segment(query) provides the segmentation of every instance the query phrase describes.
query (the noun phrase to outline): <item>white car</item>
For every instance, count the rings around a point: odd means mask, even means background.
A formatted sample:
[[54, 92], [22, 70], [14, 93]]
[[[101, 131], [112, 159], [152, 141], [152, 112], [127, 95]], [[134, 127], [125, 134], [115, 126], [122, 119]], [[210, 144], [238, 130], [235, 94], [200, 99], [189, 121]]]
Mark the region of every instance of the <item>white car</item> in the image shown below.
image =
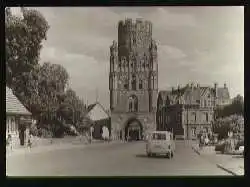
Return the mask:
[[173, 139], [173, 135], [171, 132], [167, 131], [152, 131], [154, 132], [150, 133], [146, 144], [146, 151], [148, 156], [163, 155], [167, 156], [168, 158], [172, 158], [174, 154], [175, 148], [175, 143]]

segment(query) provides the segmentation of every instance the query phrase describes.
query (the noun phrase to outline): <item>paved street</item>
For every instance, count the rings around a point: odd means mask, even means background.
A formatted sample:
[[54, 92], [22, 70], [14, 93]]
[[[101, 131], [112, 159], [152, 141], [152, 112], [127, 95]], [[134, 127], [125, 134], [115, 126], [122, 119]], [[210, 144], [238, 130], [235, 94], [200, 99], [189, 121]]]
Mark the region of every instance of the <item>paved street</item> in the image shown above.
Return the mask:
[[34, 153], [15, 155], [6, 158], [6, 174], [9, 176], [158, 176], [189, 175], [231, 175], [216, 166], [216, 165], [209, 162], [195, 153], [190, 146], [185, 145], [183, 142], [176, 142], [176, 152], [173, 159], [161, 158], [147, 158], [145, 152], [145, 142], [131, 142], [129, 143], [103, 144], [96, 146], [89, 146], [85, 147], [81, 146], [68, 149], [61, 149], [42, 152], [44, 153]]

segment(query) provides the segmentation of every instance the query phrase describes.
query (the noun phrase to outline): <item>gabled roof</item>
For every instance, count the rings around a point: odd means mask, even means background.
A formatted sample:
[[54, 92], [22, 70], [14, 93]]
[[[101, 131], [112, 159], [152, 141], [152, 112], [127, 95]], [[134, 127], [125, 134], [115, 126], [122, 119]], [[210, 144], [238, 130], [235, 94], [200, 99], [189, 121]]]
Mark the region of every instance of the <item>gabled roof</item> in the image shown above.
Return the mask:
[[95, 107], [95, 106], [99, 105], [103, 111], [107, 114], [108, 117], [110, 117], [110, 115], [107, 111], [99, 102], [95, 102], [94, 104], [90, 104], [87, 108], [87, 114], [91, 112]]
[[87, 107], [87, 112], [89, 112], [98, 104], [96, 103], [92, 104]]
[[13, 93], [11, 89], [7, 87], [6, 88], [6, 113], [9, 114], [14, 114], [27, 115], [31, 115], [31, 114], [25, 107], [17, 98]]

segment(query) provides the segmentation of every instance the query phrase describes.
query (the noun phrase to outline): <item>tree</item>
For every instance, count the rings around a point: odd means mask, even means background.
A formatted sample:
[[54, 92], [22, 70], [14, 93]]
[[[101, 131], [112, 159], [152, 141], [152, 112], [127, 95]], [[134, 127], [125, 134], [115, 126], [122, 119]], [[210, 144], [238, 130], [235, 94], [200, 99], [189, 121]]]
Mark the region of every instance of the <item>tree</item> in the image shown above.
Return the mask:
[[[19, 17], [11, 14], [10, 8], [6, 8], [5, 15], [6, 15], [5, 24], [5, 31], [6, 53], [6, 82], [9, 87], [15, 86], [17, 80], [21, 77], [25, 76], [29, 76], [29, 74], [35, 67], [38, 63], [39, 59], [40, 51], [42, 47], [42, 41], [46, 38], [46, 34], [49, 28], [48, 24], [44, 17], [38, 11], [34, 10], [30, 10], [23, 8], [22, 13], [23, 17]], [[19, 80], [18, 84], [22, 87]]]
[[76, 126], [83, 121], [84, 116], [85, 118], [86, 108], [83, 101], [80, 99], [72, 89], [68, 89], [65, 94], [64, 101], [62, 105], [61, 106], [60, 111], [59, 111], [61, 116], [69, 123], [74, 125], [75, 126]]
[[236, 133], [243, 133], [245, 132], [241, 132], [245, 129], [241, 127], [244, 127], [244, 120], [243, 116], [235, 114], [235, 115], [228, 116], [223, 118], [219, 118], [214, 122], [213, 126], [213, 130], [216, 134], [217, 132], [219, 136], [218, 138], [220, 139], [227, 138], [229, 130], [230, 131]]
[[53, 64], [46, 62], [41, 67], [38, 73], [38, 93], [40, 100], [40, 112], [41, 116], [44, 120], [43, 121], [45, 124], [53, 122], [57, 116], [57, 111], [61, 108], [61, 104], [63, 103], [65, 98], [64, 95], [64, 90], [67, 84], [68, 84], [69, 76], [66, 70], [61, 65], [57, 64]]
[[5, 13], [6, 17], [5, 22], [5, 27], [6, 57], [6, 84], [12, 89], [14, 93], [19, 99], [32, 113], [32, 114], [36, 115], [39, 110], [38, 104], [40, 100], [38, 94], [38, 72], [40, 67], [39, 63], [39, 59], [40, 51], [42, 47], [42, 41], [46, 39], [46, 34], [49, 28], [48, 24], [44, 17], [36, 10], [29, 10], [22, 7], [22, 18], [11, 14], [10, 8], [6, 8]]

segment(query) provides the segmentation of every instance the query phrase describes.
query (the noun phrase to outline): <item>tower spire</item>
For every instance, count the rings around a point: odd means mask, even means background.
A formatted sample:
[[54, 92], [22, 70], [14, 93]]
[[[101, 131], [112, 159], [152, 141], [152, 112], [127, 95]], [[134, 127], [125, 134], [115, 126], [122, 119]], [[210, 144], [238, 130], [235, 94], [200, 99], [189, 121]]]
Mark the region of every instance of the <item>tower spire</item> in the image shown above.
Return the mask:
[[99, 98], [97, 97], [99, 97], [98, 93], [98, 89], [96, 87], [96, 101], [97, 103]]

